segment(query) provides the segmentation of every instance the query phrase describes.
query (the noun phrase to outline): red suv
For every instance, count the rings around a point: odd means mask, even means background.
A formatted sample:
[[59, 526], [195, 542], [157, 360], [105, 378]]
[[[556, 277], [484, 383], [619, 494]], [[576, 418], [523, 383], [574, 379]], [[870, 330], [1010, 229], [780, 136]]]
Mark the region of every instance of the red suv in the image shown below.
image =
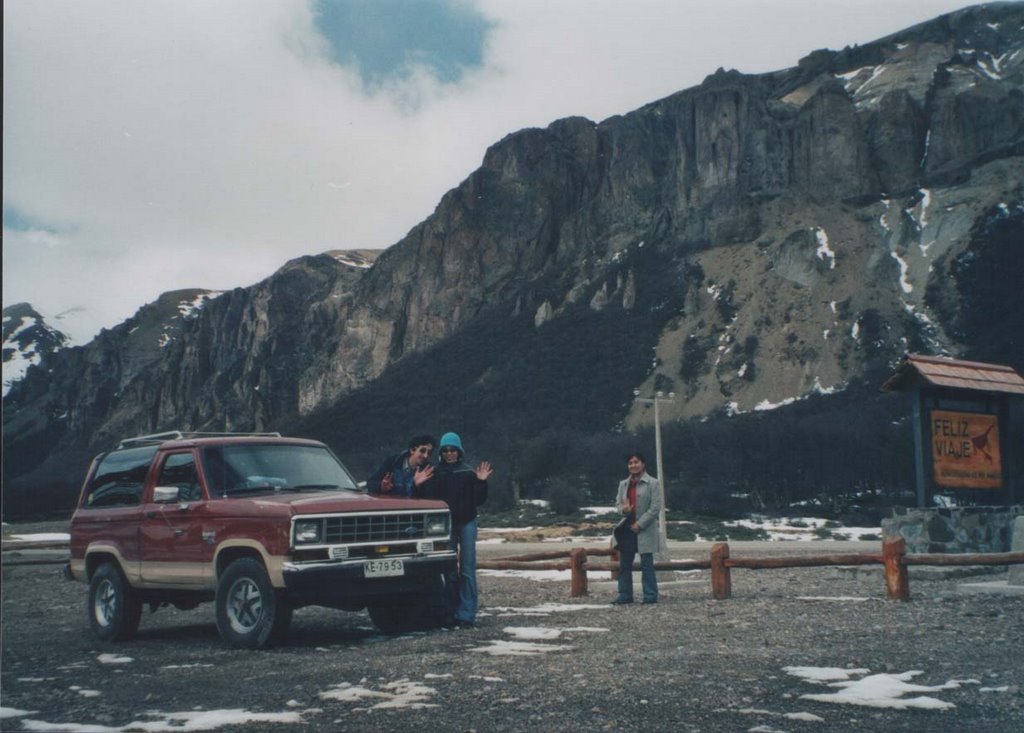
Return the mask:
[[444, 502], [373, 497], [361, 490], [338, 458], [323, 443], [268, 434], [189, 434], [176, 432], [130, 438], [93, 461], [72, 519], [70, 577], [89, 583], [87, 614], [94, 633], [102, 640], [128, 639], [136, 633], [144, 603], [154, 610], [167, 603], [188, 610], [207, 600], [215, 602], [217, 627], [224, 640], [237, 647], [262, 648], [282, 639], [295, 609], [312, 604], [356, 612], [366, 607], [378, 629], [388, 633], [436, 625], [439, 621], [443, 576], [455, 563], [455, 553], [449, 549], [450, 515]]

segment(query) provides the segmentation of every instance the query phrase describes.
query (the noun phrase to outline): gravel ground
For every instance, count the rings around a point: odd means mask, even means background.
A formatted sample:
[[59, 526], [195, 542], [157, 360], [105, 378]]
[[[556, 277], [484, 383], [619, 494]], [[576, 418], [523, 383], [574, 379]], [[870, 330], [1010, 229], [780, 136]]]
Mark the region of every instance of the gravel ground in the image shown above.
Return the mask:
[[[16, 566], [3, 568], [1, 706], [35, 712], [0, 720], [2, 730], [119, 730], [136, 720], [153, 730], [207, 730], [202, 721], [230, 721], [220, 731], [792, 731], [1024, 731], [1024, 598], [955, 593], [958, 578], [911, 572], [911, 603], [886, 602], [882, 577], [878, 570], [812, 569], [733, 571], [733, 599], [713, 602], [707, 571], [664, 585], [660, 604], [611, 607], [611, 585], [592, 579], [588, 598], [569, 599], [568, 583], [482, 576], [482, 612], [476, 629], [382, 637], [364, 615], [312, 608], [298, 610], [286, 645], [260, 653], [226, 648], [216, 634], [211, 603], [190, 612], [164, 609], [144, 616], [138, 639], [108, 646], [92, 638], [85, 618], [85, 585], [62, 580], [55, 566]], [[786, 673], [786, 667], [843, 667], [893, 675], [919, 670], [912, 683], [931, 686], [970, 679], [953, 689], [909, 693], [903, 699], [925, 696], [953, 705], [947, 709], [898, 709], [845, 705], [806, 699], [801, 695], [836, 691]], [[763, 554], [814, 550], [801, 544], [763, 543]], [[211, 712], [229, 710], [288, 717], [239, 722], [240, 718]], [[672, 557], [704, 557], [706, 546], [673, 545]], [[837, 542], [818, 552], [862, 551], [863, 544]], [[534, 645], [531, 656], [508, 655], [516, 640]]]

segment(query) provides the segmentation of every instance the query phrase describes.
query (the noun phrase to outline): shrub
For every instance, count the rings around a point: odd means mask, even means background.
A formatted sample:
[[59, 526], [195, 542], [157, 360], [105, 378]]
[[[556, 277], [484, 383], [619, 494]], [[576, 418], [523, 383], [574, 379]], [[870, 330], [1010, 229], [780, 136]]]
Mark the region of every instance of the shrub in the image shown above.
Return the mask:
[[576, 513], [586, 500], [585, 492], [581, 484], [559, 476], [554, 478], [548, 483], [545, 493], [551, 510], [558, 515], [570, 515]]

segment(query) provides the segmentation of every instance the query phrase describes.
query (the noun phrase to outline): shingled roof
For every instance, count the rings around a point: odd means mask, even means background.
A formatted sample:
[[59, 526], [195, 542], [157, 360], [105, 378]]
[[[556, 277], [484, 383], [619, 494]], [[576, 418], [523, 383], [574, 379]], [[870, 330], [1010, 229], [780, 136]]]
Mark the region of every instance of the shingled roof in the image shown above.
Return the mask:
[[942, 387], [1003, 394], [1024, 395], [1024, 380], [1012, 367], [917, 354], [907, 354], [897, 367], [895, 372], [882, 386], [882, 391], [904, 391], [927, 386]]

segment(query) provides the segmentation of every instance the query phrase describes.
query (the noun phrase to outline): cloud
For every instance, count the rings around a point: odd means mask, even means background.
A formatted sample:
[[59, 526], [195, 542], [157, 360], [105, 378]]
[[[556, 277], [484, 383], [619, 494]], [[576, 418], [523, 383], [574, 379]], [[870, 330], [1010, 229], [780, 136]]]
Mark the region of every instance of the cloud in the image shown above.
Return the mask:
[[[497, 0], [386, 4], [329, 4], [336, 11], [357, 9], [360, 34], [347, 36], [329, 23], [315, 0], [153, 0], [23, 0], [4, 3], [4, 301], [30, 301], [45, 315], [82, 305], [93, 318], [79, 338], [116, 323], [166, 290], [190, 287], [224, 289], [259, 281], [292, 257], [331, 249], [387, 247], [431, 213], [442, 196], [478, 166], [487, 147], [514, 130], [577, 114], [600, 120], [693, 85], [722, 65], [753, 73], [788, 66], [814, 48], [867, 41], [956, 7], [946, 0], [895, 3], [869, 0], [854, 4], [814, 0], [671, 2]], [[371, 31], [386, 38], [375, 55]]]

